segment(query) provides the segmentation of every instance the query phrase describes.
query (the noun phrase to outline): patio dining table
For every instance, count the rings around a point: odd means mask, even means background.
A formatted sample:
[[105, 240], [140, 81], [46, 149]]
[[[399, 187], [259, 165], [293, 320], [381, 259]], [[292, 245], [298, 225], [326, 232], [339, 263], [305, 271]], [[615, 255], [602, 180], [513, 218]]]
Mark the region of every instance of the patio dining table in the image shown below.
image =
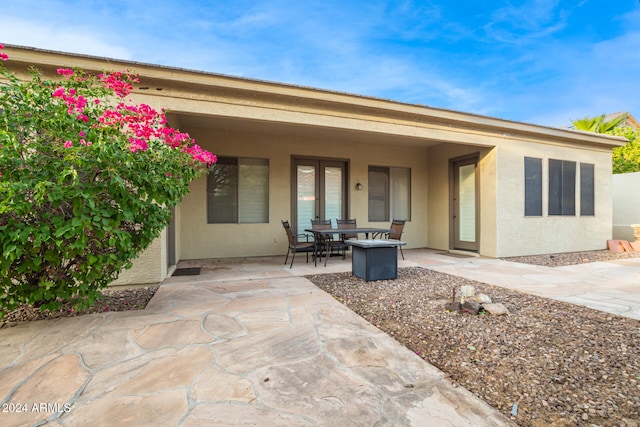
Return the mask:
[[[314, 234], [315, 241], [320, 241], [318, 234], [325, 236], [331, 236], [336, 234], [344, 236], [345, 235], [352, 235], [365, 234], [367, 240], [369, 238], [369, 234], [373, 234], [375, 236], [393, 232], [393, 230], [389, 229], [370, 227], [357, 227], [353, 228], [330, 228], [326, 229], [308, 228], [303, 231]], [[316, 246], [313, 254], [315, 265], [317, 265], [318, 252], [323, 249], [317, 245]], [[325, 257], [325, 267], [327, 263], [328, 257]]]
[[309, 228], [304, 230], [305, 232], [314, 233], [319, 233], [325, 235], [329, 235], [338, 234], [342, 235], [349, 234], [365, 234], [365, 238], [369, 240], [369, 233], [374, 235], [391, 233], [394, 231], [391, 229], [380, 228], [370, 227], [357, 227], [355, 228], [339, 228], [319, 229]]

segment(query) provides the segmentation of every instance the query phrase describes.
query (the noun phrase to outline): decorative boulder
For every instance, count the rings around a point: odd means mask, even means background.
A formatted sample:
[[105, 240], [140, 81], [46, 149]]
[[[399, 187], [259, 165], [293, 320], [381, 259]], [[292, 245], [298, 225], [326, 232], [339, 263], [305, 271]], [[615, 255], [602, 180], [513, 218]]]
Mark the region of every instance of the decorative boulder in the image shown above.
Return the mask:
[[477, 314], [482, 310], [482, 306], [478, 303], [474, 301], [468, 300], [466, 300], [462, 305], [462, 310], [468, 312], [472, 314]]
[[491, 298], [487, 295], [482, 293], [479, 294], [468, 298], [468, 300], [477, 302], [478, 303], [482, 305], [483, 304], [488, 304], [492, 303], [492, 302]]
[[507, 307], [500, 303], [490, 303], [488, 304], [483, 304], [482, 306], [486, 312], [492, 315], [505, 315], [509, 314]]

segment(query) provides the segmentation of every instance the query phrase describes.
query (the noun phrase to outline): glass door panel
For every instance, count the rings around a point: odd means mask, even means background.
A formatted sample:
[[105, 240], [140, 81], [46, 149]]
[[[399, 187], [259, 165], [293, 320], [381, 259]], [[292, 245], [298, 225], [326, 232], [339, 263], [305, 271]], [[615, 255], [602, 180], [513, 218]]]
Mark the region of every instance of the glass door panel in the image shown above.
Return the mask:
[[475, 165], [460, 166], [458, 170], [459, 188], [459, 231], [459, 241], [472, 242], [476, 242], [476, 208], [475, 204], [476, 196], [475, 192], [476, 188], [475, 177]]
[[341, 167], [324, 167], [324, 219], [332, 219], [332, 225], [336, 226], [335, 219], [339, 218], [342, 219], [343, 211], [343, 193], [344, 189], [343, 168]]
[[316, 183], [317, 179], [316, 166], [312, 165], [303, 165], [299, 164], [297, 167], [296, 177], [297, 185], [297, 197], [296, 201], [297, 225], [295, 232], [298, 234], [303, 234], [305, 228], [311, 227], [311, 220], [316, 218], [317, 206], [317, 202], [316, 192], [317, 187]]

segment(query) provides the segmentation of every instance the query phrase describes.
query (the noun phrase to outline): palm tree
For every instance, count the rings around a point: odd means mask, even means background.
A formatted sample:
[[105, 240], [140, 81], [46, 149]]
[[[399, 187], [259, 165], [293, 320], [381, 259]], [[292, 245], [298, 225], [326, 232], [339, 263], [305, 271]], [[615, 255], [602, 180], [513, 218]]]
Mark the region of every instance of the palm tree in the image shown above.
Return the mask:
[[609, 121], [605, 121], [606, 114], [602, 114], [601, 116], [593, 117], [586, 117], [572, 121], [574, 129], [584, 131], [599, 133], [609, 133], [627, 118], [627, 114], [623, 114]]
[[625, 146], [617, 147], [612, 150], [612, 169], [615, 174], [619, 173], [640, 172], [640, 130], [634, 128], [630, 126], [620, 126], [627, 118], [629, 114], [625, 113], [609, 121], [605, 121], [606, 115], [594, 117], [586, 117], [572, 121], [574, 129], [578, 130], [626, 137], [629, 141]]

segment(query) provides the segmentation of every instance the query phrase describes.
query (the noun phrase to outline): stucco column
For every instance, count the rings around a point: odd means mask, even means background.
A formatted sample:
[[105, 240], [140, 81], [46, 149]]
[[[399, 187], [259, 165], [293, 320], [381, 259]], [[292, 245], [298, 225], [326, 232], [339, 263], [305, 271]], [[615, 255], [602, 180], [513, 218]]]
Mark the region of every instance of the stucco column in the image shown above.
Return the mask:
[[634, 238], [636, 242], [640, 242], [640, 224], [630, 224], [630, 225], [634, 230]]

